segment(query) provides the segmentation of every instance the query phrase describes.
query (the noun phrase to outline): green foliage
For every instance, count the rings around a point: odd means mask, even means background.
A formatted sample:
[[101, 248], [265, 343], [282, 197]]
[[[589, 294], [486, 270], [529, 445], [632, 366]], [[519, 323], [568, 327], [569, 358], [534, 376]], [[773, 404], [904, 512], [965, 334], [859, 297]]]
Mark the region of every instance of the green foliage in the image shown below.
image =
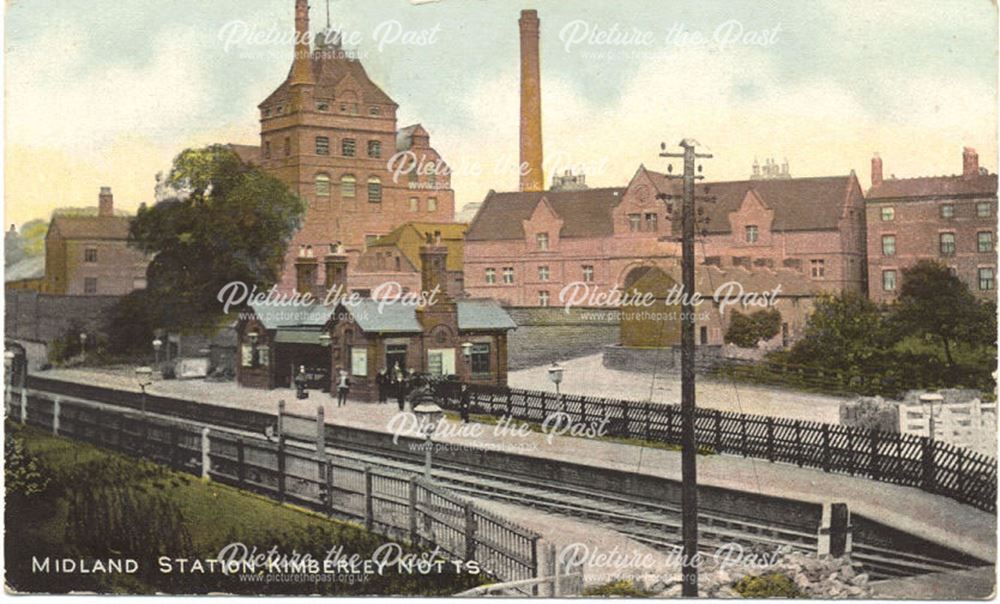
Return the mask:
[[149, 353], [150, 343], [154, 338], [154, 330], [162, 324], [161, 311], [162, 306], [148, 290], [136, 290], [123, 297], [113, 306], [108, 309], [104, 319], [108, 329], [109, 349], [114, 353]]
[[4, 442], [4, 469], [7, 504], [11, 505], [13, 498], [28, 501], [43, 495], [50, 488], [50, 478], [36, 456], [29, 452], [26, 448], [22, 438], [11, 435]]
[[737, 345], [742, 348], [755, 348], [760, 340], [770, 340], [779, 333], [781, 328], [781, 313], [775, 309], [765, 309], [746, 315], [735, 310], [725, 336], [725, 342]]
[[83, 345], [80, 339], [80, 334], [84, 331], [82, 325], [79, 321], [73, 321], [66, 330], [61, 337], [51, 342], [48, 347], [48, 358], [51, 363], [62, 363], [70, 359], [79, 357], [83, 351]]
[[880, 310], [871, 300], [860, 294], [849, 292], [834, 296], [826, 296], [818, 300], [806, 326], [802, 339], [793, 346], [790, 356], [791, 363], [812, 364], [821, 361], [822, 365], [830, 369], [849, 372], [862, 370], [870, 366], [873, 359], [886, 349], [888, 343]]
[[640, 588], [634, 584], [631, 580], [625, 579], [618, 579], [599, 585], [585, 588], [582, 595], [585, 596], [594, 596], [609, 597], [613, 596], [628, 597], [650, 597], [656, 594], [654, 592]]
[[26, 257], [33, 257], [42, 255], [45, 251], [45, 239], [48, 229], [48, 222], [41, 219], [35, 219], [22, 224], [20, 229], [21, 247]]
[[155, 310], [146, 311], [160, 322], [159, 327], [174, 328], [201, 327], [214, 321], [220, 314], [219, 291], [225, 284], [236, 281], [263, 288], [269, 287], [279, 279], [286, 247], [301, 223], [305, 205], [280, 180], [244, 163], [226, 146], [214, 145], [206, 148], [186, 150], [177, 157], [164, 184], [179, 194], [149, 207], [141, 206], [129, 232], [131, 243], [153, 257], [147, 272], [148, 282], [146, 304], [155, 305]]
[[803, 595], [791, 579], [783, 573], [769, 573], [758, 576], [745, 576], [732, 586], [742, 597], [754, 599], [761, 598], [799, 598]]

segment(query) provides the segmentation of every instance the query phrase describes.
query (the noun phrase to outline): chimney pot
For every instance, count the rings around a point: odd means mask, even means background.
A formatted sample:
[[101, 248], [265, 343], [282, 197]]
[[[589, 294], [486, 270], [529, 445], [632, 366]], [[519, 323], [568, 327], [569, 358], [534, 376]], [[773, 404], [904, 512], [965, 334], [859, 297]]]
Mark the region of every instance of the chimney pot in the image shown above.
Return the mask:
[[883, 181], [883, 169], [882, 160], [878, 152], [875, 152], [871, 162], [871, 185], [874, 187], [881, 185]]
[[963, 147], [963, 178], [970, 178], [979, 175], [978, 155], [975, 149], [970, 147]]
[[99, 198], [99, 204], [98, 215], [102, 217], [113, 216], [114, 212], [113, 195], [110, 187], [106, 186], [102, 186], [100, 189]]

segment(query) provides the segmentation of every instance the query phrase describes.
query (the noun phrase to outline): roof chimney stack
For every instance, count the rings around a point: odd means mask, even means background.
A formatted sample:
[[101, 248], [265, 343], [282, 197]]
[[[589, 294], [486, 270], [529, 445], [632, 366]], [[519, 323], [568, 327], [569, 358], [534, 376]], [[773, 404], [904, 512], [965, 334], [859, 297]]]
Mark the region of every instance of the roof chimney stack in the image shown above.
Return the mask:
[[348, 258], [340, 241], [330, 245], [330, 251], [324, 256], [325, 274], [325, 284], [326, 292], [323, 297], [329, 296], [332, 289], [339, 287], [340, 289], [339, 295], [346, 295], [347, 291], [347, 278]]
[[871, 183], [872, 187], [876, 187], [882, 184], [883, 180], [883, 168], [882, 161], [878, 152], [875, 152], [871, 161]]
[[964, 147], [963, 152], [963, 178], [972, 178], [979, 175], [979, 170], [978, 155], [975, 149], [968, 147]]
[[114, 209], [113, 196], [111, 188], [103, 185], [100, 189], [99, 200], [99, 210], [98, 215], [102, 217], [107, 217], [114, 216]]
[[447, 262], [448, 248], [443, 244], [440, 233], [436, 231], [433, 235], [427, 232], [425, 244], [421, 246], [419, 251], [421, 262], [421, 286], [424, 293], [428, 294], [437, 289], [437, 299], [444, 301], [450, 300], [448, 293]]
[[540, 32], [540, 24], [536, 10], [522, 10], [520, 20], [521, 86], [520, 147], [520, 162], [519, 167], [521, 191], [544, 191], [541, 108], [539, 42]]

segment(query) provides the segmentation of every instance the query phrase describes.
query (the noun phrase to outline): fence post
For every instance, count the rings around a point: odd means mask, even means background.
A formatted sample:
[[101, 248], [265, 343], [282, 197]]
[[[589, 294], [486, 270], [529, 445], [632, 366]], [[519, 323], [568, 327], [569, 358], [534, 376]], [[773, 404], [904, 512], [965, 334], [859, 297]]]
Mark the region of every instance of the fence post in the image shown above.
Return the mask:
[[546, 395], [545, 391], [540, 393], [541, 411], [541, 421], [544, 422], [547, 416]]
[[283, 433], [279, 433], [277, 443], [278, 499], [280, 503], [284, 503], [286, 490], [286, 470], [285, 447], [285, 438]]
[[418, 485], [416, 475], [411, 475], [408, 486], [408, 523], [411, 545], [417, 546], [419, 538], [417, 518], [417, 491]]
[[210, 438], [209, 439], [210, 429], [206, 427], [202, 429], [201, 437], [202, 470], [201, 475], [204, 480], [211, 480]]
[[509, 387], [506, 391], [506, 411], [508, 417], [512, 417], [513, 413], [512, 408], [512, 396]]
[[869, 473], [872, 478], [876, 480], [881, 480], [879, 442], [879, 430], [875, 429], [870, 429], [870, 462]]
[[245, 485], [245, 452], [244, 441], [242, 437], [237, 437], [236, 445], [237, 449], [237, 470], [238, 484], [242, 489]]
[[28, 402], [27, 389], [22, 387], [21, 392], [21, 397], [20, 401], [21, 411], [21, 424], [26, 426], [28, 414]]
[[[278, 403], [277, 426], [277, 434], [279, 438], [279, 441], [284, 432], [283, 427], [286, 404], [284, 400], [279, 400]], [[293, 389], [294, 387], [294, 379], [293, 381]], [[292, 375], [294, 376], [294, 371]]]
[[464, 521], [465, 543], [464, 560], [470, 560], [475, 559], [476, 551], [476, 526], [474, 512], [471, 501], [464, 504]]
[[58, 436], [59, 432], [59, 419], [61, 408], [61, 401], [59, 397], [54, 397], [53, 401], [52, 434]]
[[181, 464], [179, 463], [180, 455], [180, 427], [175, 425], [170, 428], [170, 456], [169, 456], [171, 467], [178, 468]]
[[325, 411], [321, 403], [317, 407], [317, 426], [316, 445], [317, 453], [321, 455], [325, 454], [325, 421], [324, 417]]
[[326, 503], [327, 507], [327, 515], [332, 516], [334, 512], [333, 494], [334, 482], [333, 477], [334, 467], [331, 458], [324, 455], [326, 471], [325, 479], [327, 494], [327, 499]]
[[[532, 577], [539, 577], [538, 541], [538, 536], [531, 537], [531, 561]], [[532, 595], [538, 595], [538, 587], [536, 583], [532, 588]]]
[[767, 416], [766, 421], [767, 447], [768, 462], [775, 462], [774, 447], [774, 422], [773, 417]]
[[721, 411], [717, 409], [713, 411], [715, 443], [715, 449], [716, 453], [723, 453], [723, 445], [721, 423]]
[[553, 577], [551, 583], [547, 584], [548, 588], [543, 596], [555, 598], [559, 598], [559, 571], [555, 545], [550, 543], [545, 546], [545, 567], [542, 574]]
[[374, 521], [373, 490], [373, 481], [370, 467], [365, 467], [364, 472], [364, 494], [365, 500], [364, 525], [366, 530], [371, 531], [373, 527]]
[[821, 427], [823, 448], [822, 452], [823, 464], [823, 469], [826, 473], [830, 471], [830, 461], [831, 453], [830, 448], [829, 425], [824, 422]]
[[921, 488], [929, 492], [936, 492], [935, 469], [935, 441], [926, 437], [921, 437], [922, 453], [922, 457], [921, 461], [922, 467], [922, 475]]
[[620, 404], [621, 404], [622, 417], [623, 422], [622, 427], [622, 433], [619, 435], [627, 438], [632, 437], [631, 429], [628, 412], [629, 411], [629, 407], [626, 401], [622, 400]]
[[849, 473], [852, 477], [855, 473], [856, 455], [854, 437], [855, 433], [855, 429], [849, 427], [846, 429], [847, 433], [847, 447], [849, 459], [848, 468]]
[[956, 475], [957, 493], [954, 494], [955, 498], [963, 502], [967, 501], [965, 490], [965, 478], [964, 467], [963, 469], [965, 458], [964, 449], [960, 447], [956, 447], [957, 461], [956, 470], [955, 468]]

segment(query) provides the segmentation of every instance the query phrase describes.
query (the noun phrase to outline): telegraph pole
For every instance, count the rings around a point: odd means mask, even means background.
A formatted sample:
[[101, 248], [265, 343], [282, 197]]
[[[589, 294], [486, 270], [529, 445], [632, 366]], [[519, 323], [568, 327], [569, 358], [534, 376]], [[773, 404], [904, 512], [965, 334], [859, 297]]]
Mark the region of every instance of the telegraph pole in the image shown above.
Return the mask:
[[[668, 179], [683, 179], [681, 230], [682, 256], [682, 283], [683, 287], [681, 340], [682, 358], [681, 418], [682, 422], [681, 444], [682, 450], [682, 531], [683, 549], [682, 572], [683, 585], [682, 596], [687, 597], [698, 597], [698, 578], [697, 565], [698, 547], [696, 459], [697, 447], [695, 432], [695, 308], [692, 300], [695, 290], [695, 181], [705, 177], [696, 174], [696, 159], [711, 158], [713, 155], [696, 153], [697, 142], [692, 139], [684, 139], [679, 144], [683, 149], [683, 153], [666, 153], [666, 143], [661, 144], [661, 158], [683, 158], [684, 168], [682, 176], [672, 176], [672, 165], [668, 165]], [[668, 201], [675, 196], [663, 195], [660, 197]]]

